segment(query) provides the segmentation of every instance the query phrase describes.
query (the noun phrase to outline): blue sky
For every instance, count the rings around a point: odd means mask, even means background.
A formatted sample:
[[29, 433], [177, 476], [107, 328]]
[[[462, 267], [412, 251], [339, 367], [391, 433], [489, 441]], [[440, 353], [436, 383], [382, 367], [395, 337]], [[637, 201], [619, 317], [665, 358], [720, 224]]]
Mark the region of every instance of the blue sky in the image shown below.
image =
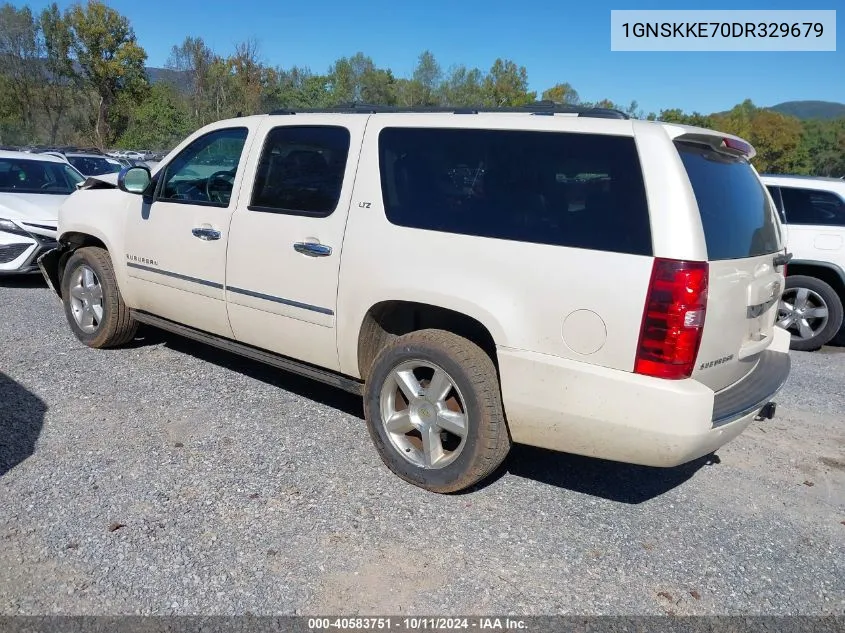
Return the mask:
[[[845, 102], [845, 7], [840, 0], [817, 0], [809, 7], [795, 0], [746, 0], [739, 5], [733, 2], [594, 0], [589, 2], [489, 0], [363, 0], [290, 1], [286, 0], [107, 0], [108, 4], [129, 18], [152, 66], [164, 66], [171, 46], [189, 35], [200, 36], [219, 54], [229, 54], [237, 41], [257, 38], [263, 60], [272, 65], [302, 65], [323, 73], [335, 59], [361, 51], [372, 57], [377, 65], [391, 67], [397, 76], [409, 76], [420, 52], [429, 48], [444, 68], [460, 63], [488, 70], [497, 56], [511, 59], [527, 68], [531, 88], [540, 91], [558, 82], [570, 82], [585, 100], [609, 99], [626, 104], [635, 98], [645, 112], [674, 107], [708, 113], [723, 110], [749, 97], [758, 105], [773, 105], [782, 101], [811, 99]], [[610, 52], [610, 9], [799, 9], [837, 9], [837, 52], [720, 53]], [[49, 2], [39, 0], [26, 3], [38, 11]]]

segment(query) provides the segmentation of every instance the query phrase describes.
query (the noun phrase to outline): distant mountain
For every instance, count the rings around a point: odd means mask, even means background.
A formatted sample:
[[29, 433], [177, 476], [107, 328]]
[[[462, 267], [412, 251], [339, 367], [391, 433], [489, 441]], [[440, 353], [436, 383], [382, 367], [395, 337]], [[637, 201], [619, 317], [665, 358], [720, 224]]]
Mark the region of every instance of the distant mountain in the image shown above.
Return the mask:
[[769, 108], [770, 109], [783, 114], [794, 116], [800, 119], [833, 119], [845, 117], [845, 104], [841, 103], [821, 101], [791, 101], [778, 104]]
[[165, 68], [155, 67], [146, 67], [145, 69], [150, 83], [153, 84], [161, 82], [166, 82], [174, 84], [180, 90], [185, 90], [189, 88], [190, 84], [190, 77], [187, 72], [177, 71]]

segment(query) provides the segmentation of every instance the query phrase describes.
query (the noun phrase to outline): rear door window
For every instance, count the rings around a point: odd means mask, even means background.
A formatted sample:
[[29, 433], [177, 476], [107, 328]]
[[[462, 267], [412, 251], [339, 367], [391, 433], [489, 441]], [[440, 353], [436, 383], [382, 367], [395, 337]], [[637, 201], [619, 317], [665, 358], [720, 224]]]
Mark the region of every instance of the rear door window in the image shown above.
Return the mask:
[[677, 142], [676, 146], [685, 167], [695, 195], [700, 213], [710, 260], [725, 260], [755, 257], [780, 251], [780, 234], [774, 211], [761, 182], [746, 159], [719, 152], [704, 144]]
[[824, 226], [845, 226], [845, 201], [833, 192], [787, 187], [780, 187], [786, 214], [787, 223], [792, 224]]
[[641, 168], [635, 143], [632, 137], [556, 132], [427, 128], [385, 128], [379, 135], [380, 166], [383, 197], [388, 220], [393, 224], [428, 230], [492, 238], [645, 255], [652, 253], [649, 217]]
[[249, 210], [321, 217], [326, 217], [333, 213], [339, 202], [350, 144], [350, 133], [347, 128], [335, 126], [281, 126], [269, 131], [259, 163]]

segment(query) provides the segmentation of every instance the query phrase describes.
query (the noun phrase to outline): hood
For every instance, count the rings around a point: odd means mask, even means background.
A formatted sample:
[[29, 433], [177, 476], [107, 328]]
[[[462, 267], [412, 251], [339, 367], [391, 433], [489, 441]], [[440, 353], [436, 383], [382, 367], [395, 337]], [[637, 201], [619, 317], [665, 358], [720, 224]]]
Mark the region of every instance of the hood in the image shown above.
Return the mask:
[[119, 173], [109, 173], [100, 175], [87, 177], [85, 181], [77, 186], [80, 189], [92, 189], [113, 188], [117, 188], [117, 182]]
[[8, 193], [2, 192], [0, 196], [0, 217], [17, 220], [44, 221], [58, 221], [58, 210], [62, 203], [67, 199], [68, 195], [42, 194]]

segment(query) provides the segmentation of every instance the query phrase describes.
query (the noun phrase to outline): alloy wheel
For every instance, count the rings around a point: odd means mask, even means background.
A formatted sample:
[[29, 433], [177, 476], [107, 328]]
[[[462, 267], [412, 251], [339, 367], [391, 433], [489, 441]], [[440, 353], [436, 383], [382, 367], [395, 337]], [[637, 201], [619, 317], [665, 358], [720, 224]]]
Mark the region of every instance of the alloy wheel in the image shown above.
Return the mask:
[[829, 312], [827, 304], [817, 292], [807, 288], [790, 288], [785, 290], [779, 304], [778, 317], [778, 325], [789, 331], [792, 336], [793, 340], [808, 340], [819, 334], [827, 325]]
[[381, 419], [391, 444], [404, 459], [423, 469], [439, 469], [449, 465], [459, 456], [465, 446], [468, 429], [468, 413], [465, 401], [454, 379], [442, 368], [430, 362], [419, 360], [410, 360], [397, 365], [389, 374], [383, 385], [380, 396]]
[[77, 326], [84, 332], [90, 334], [97, 330], [103, 318], [103, 291], [98, 278], [92, 268], [84, 264], [78, 267], [71, 278], [69, 290], [70, 295], [71, 311]]

